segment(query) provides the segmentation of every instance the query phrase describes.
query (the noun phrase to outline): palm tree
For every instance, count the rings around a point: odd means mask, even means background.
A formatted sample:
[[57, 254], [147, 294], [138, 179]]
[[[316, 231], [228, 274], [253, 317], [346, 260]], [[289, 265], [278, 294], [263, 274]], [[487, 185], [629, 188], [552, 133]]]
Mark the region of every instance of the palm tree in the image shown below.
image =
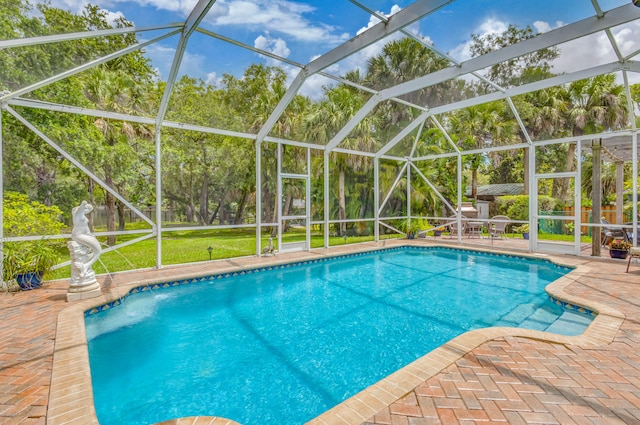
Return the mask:
[[[529, 93], [513, 98], [513, 101], [520, 116], [527, 132], [532, 139], [560, 137], [570, 135], [565, 131], [566, 123], [566, 117], [563, 112], [564, 108], [564, 89], [561, 87], [553, 87]], [[529, 149], [527, 146], [523, 151], [524, 179], [524, 193], [529, 194], [529, 177], [531, 164], [529, 164]], [[524, 139], [524, 134], [521, 134], [521, 138]]]
[[[512, 142], [516, 137], [517, 124], [508, 113], [504, 102], [497, 101], [465, 108], [456, 111], [449, 116], [449, 123], [451, 134], [455, 135], [461, 148], [466, 149], [480, 149], [492, 146], [500, 146]], [[482, 160], [481, 156], [477, 154], [471, 160], [470, 165], [472, 172], [472, 198], [477, 199], [477, 172]]]
[[[412, 38], [405, 38], [387, 43], [379, 55], [369, 60], [367, 72], [364, 82], [373, 88], [379, 90], [387, 88], [404, 82], [409, 81], [447, 67], [452, 64], [446, 59], [441, 57], [425, 46]], [[454, 90], [452, 85], [456, 85], [455, 80], [440, 85], [430, 86], [405, 95], [404, 99], [415, 104], [432, 106], [442, 103], [443, 99], [453, 100], [462, 94], [458, 90]]]
[[[569, 85], [566, 91], [562, 110], [564, 114], [567, 125], [570, 129], [573, 136], [579, 136], [603, 131], [608, 129], [615, 130], [625, 128], [628, 122], [628, 110], [624, 87], [615, 83], [615, 75], [608, 74], [574, 82]], [[575, 155], [575, 144], [570, 144], [567, 152], [566, 171], [572, 171]], [[562, 183], [556, 194], [559, 199], [566, 200], [569, 187], [567, 179], [561, 179]]]
[[[84, 90], [86, 98], [101, 110], [132, 115], [142, 114], [148, 106], [144, 94], [143, 86], [136, 82], [128, 72], [121, 70], [109, 70], [105, 65], [91, 69], [86, 76]], [[94, 121], [95, 126], [102, 132], [104, 139], [102, 168], [105, 182], [111, 188], [117, 188], [116, 175], [127, 174], [123, 168], [130, 158], [124, 151], [131, 151], [132, 147], [129, 142], [137, 138], [149, 139], [153, 138], [153, 131], [144, 125], [136, 125], [126, 122], [103, 118], [99, 118]], [[115, 231], [116, 199], [110, 192], [105, 191], [107, 211], [107, 231]], [[107, 245], [115, 245], [116, 241], [115, 234], [107, 237]]]
[[[326, 98], [322, 101], [313, 105], [305, 118], [303, 126], [306, 139], [319, 144], [327, 144], [337, 133], [357, 112], [363, 106], [367, 99], [363, 94], [352, 87], [345, 84], [340, 84], [335, 87], [327, 90], [325, 94]], [[367, 173], [372, 165], [371, 161], [363, 156], [338, 154], [333, 153], [331, 158], [333, 163], [337, 164], [338, 172], [338, 188], [339, 220], [347, 220], [345, 182], [347, 168], [357, 172]], [[369, 151], [374, 150], [378, 143], [374, 136], [375, 118], [371, 115], [359, 123], [355, 129], [341, 142], [340, 146], [349, 149]], [[340, 234], [346, 234], [346, 223], [342, 222], [340, 226]], [[357, 73], [350, 73], [347, 78], [358, 78]]]

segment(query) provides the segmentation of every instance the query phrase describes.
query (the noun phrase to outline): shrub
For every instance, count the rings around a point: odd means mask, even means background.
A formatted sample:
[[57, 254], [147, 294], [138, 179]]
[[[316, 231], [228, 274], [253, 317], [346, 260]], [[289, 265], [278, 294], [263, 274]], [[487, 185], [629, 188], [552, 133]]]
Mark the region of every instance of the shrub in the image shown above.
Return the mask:
[[[514, 220], [529, 220], [529, 195], [515, 195], [513, 196], [502, 196], [496, 199], [496, 215], [505, 215]], [[556, 199], [552, 197], [544, 195], [538, 195], [539, 209], [541, 211], [553, 211], [560, 207], [560, 202]]]
[[[4, 214], [3, 229], [5, 237], [48, 235], [58, 234], [65, 226], [59, 219], [63, 213], [56, 206], [48, 206], [36, 201], [29, 201], [27, 195], [14, 192], [7, 192], [4, 197]], [[3, 243], [3, 279], [9, 282], [17, 273], [32, 272], [47, 272], [59, 259], [59, 249], [63, 247], [63, 242], [59, 240], [48, 240], [41, 239], [29, 241], [9, 242]]]

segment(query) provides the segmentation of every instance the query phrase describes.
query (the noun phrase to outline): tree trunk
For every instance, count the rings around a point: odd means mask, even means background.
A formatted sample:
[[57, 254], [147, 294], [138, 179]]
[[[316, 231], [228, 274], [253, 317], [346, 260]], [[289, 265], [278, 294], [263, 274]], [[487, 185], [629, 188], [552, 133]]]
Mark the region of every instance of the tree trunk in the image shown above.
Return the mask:
[[477, 200], [477, 168], [473, 168], [472, 171], [472, 185], [471, 198], [475, 200]]
[[[570, 178], [562, 178], [560, 179], [554, 179], [552, 190], [552, 196], [566, 202], [567, 195], [569, 188]], [[566, 162], [565, 169], [560, 171], [570, 172], [573, 167], [575, 153], [576, 147], [576, 143], [570, 143], [568, 149]], [[573, 136], [580, 136], [583, 132], [578, 130], [575, 127], [573, 133], [572, 131]]]
[[36, 189], [38, 194], [41, 198], [43, 204], [50, 206], [53, 204], [52, 195], [55, 188], [56, 168], [54, 168], [50, 171], [47, 170], [47, 165], [44, 159], [43, 159], [41, 164], [36, 168], [36, 181], [37, 187]]
[[200, 224], [206, 224], [208, 216], [208, 184], [209, 180], [208, 175], [205, 174], [203, 177], [203, 182], [201, 186], [199, 200], [200, 205], [199, 212], [199, 220]]
[[370, 193], [369, 189], [364, 189], [363, 192], [361, 201], [361, 205], [359, 213], [359, 219], [364, 219], [368, 208], [369, 206], [369, 198], [368, 194]]
[[188, 222], [192, 222], [194, 221], [195, 207], [193, 204], [190, 204], [185, 207], [186, 221]]
[[220, 225], [226, 224], [225, 223], [226, 216], [225, 201], [225, 194], [223, 193], [218, 203], [217, 212], [218, 220]]
[[212, 225], [219, 213], [221, 206], [222, 201], [223, 203], [223, 200], [219, 202], [218, 203], [208, 222], [209, 225]]
[[[345, 176], [344, 165], [341, 164], [339, 167], [339, 220], [346, 220], [346, 209], [345, 186]], [[342, 221], [340, 224], [340, 236], [344, 236], [346, 233], [346, 222]]]
[[242, 224], [243, 220], [244, 212], [249, 195], [249, 191], [245, 189], [242, 189], [242, 193], [241, 200], [239, 204], [237, 209], [236, 214], [234, 221], [234, 224]]
[[124, 231], [125, 229], [125, 210], [123, 202], [117, 201], [116, 204], [117, 213], [118, 217], [118, 230], [120, 231]]
[[[112, 232], [116, 230], [115, 220], [116, 208], [116, 204], [114, 195], [109, 191], [105, 191], [106, 204], [107, 210], [107, 231]], [[107, 171], [105, 181], [108, 187], [113, 188], [113, 179], [110, 170], [104, 170]], [[116, 235], [108, 235], [107, 238], [107, 246], [114, 246], [116, 243]]]

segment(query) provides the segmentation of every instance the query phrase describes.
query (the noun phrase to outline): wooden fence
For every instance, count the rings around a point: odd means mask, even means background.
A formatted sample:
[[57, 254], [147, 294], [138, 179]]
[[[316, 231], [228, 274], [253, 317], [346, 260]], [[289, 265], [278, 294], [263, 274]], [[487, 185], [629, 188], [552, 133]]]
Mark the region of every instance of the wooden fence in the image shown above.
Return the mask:
[[[608, 206], [603, 206], [601, 212], [601, 217], [608, 221], [609, 223], [614, 224], [622, 224], [626, 222], [632, 221], [630, 212], [623, 212], [623, 223], [617, 223], [616, 216], [616, 209]], [[592, 223], [592, 207], [582, 207], [580, 215], [582, 223]], [[564, 210], [565, 214], [570, 216], [575, 215], [575, 207], [571, 206], [569, 207], [565, 207]], [[580, 231], [584, 234], [591, 234], [589, 227], [582, 226]], [[599, 220], [596, 220], [596, 223], [599, 223]]]

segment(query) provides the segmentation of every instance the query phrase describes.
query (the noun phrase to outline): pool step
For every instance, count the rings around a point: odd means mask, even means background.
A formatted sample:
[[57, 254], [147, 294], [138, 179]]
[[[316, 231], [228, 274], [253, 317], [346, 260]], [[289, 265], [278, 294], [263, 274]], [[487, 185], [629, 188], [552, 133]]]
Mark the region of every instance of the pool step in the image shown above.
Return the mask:
[[524, 304], [519, 306], [503, 317], [498, 325], [513, 326], [530, 329], [551, 332], [563, 335], [579, 335], [585, 330], [592, 321], [592, 317], [573, 311], [565, 311], [558, 317], [557, 312], [549, 307], [539, 307], [534, 304]]
[[547, 328], [546, 331], [568, 336], [581, 334], [589, 325], [594, 318], [574, 311], [565, 311], [562, 315]]

